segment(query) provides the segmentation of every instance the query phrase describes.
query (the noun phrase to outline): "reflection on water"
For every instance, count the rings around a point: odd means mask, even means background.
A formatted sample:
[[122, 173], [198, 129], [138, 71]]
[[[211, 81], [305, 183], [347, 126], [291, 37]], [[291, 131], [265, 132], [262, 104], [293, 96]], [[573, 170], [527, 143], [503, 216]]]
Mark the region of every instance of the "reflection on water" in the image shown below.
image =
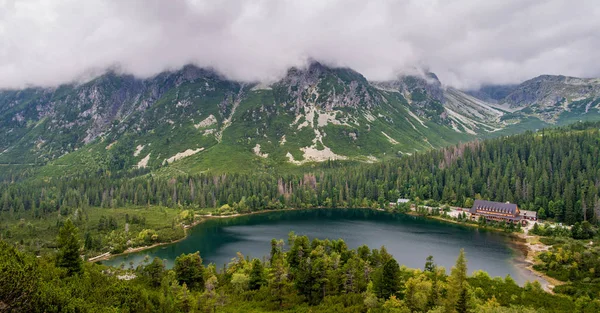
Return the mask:
[[515, 260], [522, 259], [522, 253], [511, 245], [508, 237], [500, 233], [481, 230], [418, 217], [363, 209], [316, 209], [273, 212], [223, 219], [210, 219], [190, 230], [188, 238], [177, 243], [123, 256], [119, 256], [103, 263], [115, 266], [132, 261], [137, 264], [143, 261], [146, 255], [167, 260], [167, 266], [172, 267], [175, 258], [183, 253], [199, 251], [205, 263], [213, 263], [220, 268], [240, 252], [248, 256], [261, 258], [269, 254], [271, 238], [287, 240], [290, 231], [313, 238], [343, 239], [351, 249], [364, 244], [372, 248], [384, 246], [400, 263], [412, 268], [422, 268], [428, 255], [433, 255], [436, 263], [449, 269], [454, 263], [460, 249], [464, 247], [468, 261], [469, 272], [476, 270], [484, 270], [492, 276], [503, 276], [510, 275], [520, 284], [536, 278], [528, 271], [518, 268]]

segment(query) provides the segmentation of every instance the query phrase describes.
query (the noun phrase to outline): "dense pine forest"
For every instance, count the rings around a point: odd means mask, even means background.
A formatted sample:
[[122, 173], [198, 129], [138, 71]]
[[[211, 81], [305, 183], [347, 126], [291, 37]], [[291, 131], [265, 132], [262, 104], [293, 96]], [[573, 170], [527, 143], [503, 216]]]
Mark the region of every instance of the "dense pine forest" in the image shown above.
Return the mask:
[[580, 313], [600, 313], [600, 62], [596, 61], [600, 44], [600, 0], [490, 1], [457, 0], [345, 1], [85, 0], [0, 0], [0, 313]]
[[154, 205], [195, 209], [210, 208], [221, 208], [225, 211], [245, 212], [269, 209], [318, 207], [382, 207], [398, 198], [429, 200], [451, 205], [469, 207], [474, 198], [517, 203], [520, 208], [537, 211], [541, 219], [551, 219], [568, 224], [584, 221], [597, 222], [600, 211], [600, 137], [599, 124], [585, 123], [565, 128], [535, 132], [489, 140], [472, 142], [443, 149], [403, 156], [397, 160], [383, 163], [349, 166], [345, 163], [331, 162], [300, 174], [289, 173], [273, 174], [204, 174], [167, 177], [148, 174], [131, 178], [124, 175], [116, 178], [108, 174], [66, 177], [18, 182], [5, 182], [0, 185], [0, 210], [20, 218], [25, 216], [42, 217], [57, 211], [66, 216], [81, 208], [93, 207], [112, 208], [131, 205], [140, 206]]
[[[600, 124], [587, 124], [464, 144], [438, 150], [404, 156], [396, 160], [378, 164], [351, 164], [330, 162], [307, 170], [276, 174], [202, 174], [171, 177], [139, 172], [68, 176], [57, 179], [39, 179], [7, 180], [0, 185], [0, 312], [252, 312], [275, 311], [302, 312], [597, 312], [600, 307], [600, 251], [595, 229], [600, 211], [598, 196], [600, 184]], [[399, 265], [385, 249], [348, 249], [343, 241], [313, 240], [292, 234], [286, 243], [274, 239], [270, 255], [261, 260], [238, 255], [225, 269], [203, 264], [200, 254], [181, 255], [170, 270], [160, 259], [148, 260], [137, 268], [117, 269], [82, 261], [81, 253], [88, 257], [108, 251], [118, 253], [129, 247], [171, 241], [185, 236], [184, 229], [178, 226], [194, 223], [197, 214], [228, 214], [289, 208], [346, 207], [382, 208], [398, 198], [409, 198], [413, 201], [469, 207], [474, 198], [516, 202], [521, 208], [536, 210], [541, 218], [574, 225], [571, 229], [537, 224], [533, 230], [550, 249], [538, 256], [535, 269], [563, 282], [553, 290], [556, 294], [545, 293], [537, 282], [520, 287], [510, 278], [494, 280], [481, 271], [468, 276], [466, 256], [460, 253], [455, 267], [448, 272], [436, 266], [433, 259], [424, 260], [424, 270], [408, 269]]]
[[273, 311], [296, 312], [558, 312], [599, 312], [600, 300], [593, 300], [586, 295], [575, 297], [546, 293], [537, 282], [520, 287], [509, 277], [492, 279], [484, 272], [477, 272], [468, 277], [468, 261], [463, 251], [457, 251], [458, 258], [448, 275], [445, 269], [437, 266], [433, 257], [426, 258], [423, 269], [409, 269], [399, 265], [384, 247], [374, 250], [364, 245], [352, 251], [342, 240], [318, 240], [290, 233], [287, 244], [282, 240], [272, 240], [270, 255], [261, 260], [247, 258], [239, 254], [223, 269], [219, 270], [213, 265], [205, 266], [200, 255], [196, 253], [178, 256], [172, 269], [167, 270], [163, 261], [158, 258], [146, 262], [124, 275], [121, 270], [83, 262], [79, 256], [80, 236], [74, 224], [68, 219], [58, 234], [58, 254], [41, 258], [22, 252], [0, 241], [0, 310], [7, 312], [260, 312]]

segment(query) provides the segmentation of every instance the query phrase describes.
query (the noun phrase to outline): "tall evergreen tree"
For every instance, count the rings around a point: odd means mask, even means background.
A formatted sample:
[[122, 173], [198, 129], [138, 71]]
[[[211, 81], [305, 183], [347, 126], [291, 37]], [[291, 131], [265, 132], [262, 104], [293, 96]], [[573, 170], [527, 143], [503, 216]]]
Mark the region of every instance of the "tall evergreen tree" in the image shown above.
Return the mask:
[[155, 257], [151, 263], [144, 267], [143, 271], [143, 275], [147, 277], [149, 283], [152, 287], [156, 287], [160, 286], [162, 279], [164, 275], [164, 270], [165, 270], [163, 261], [159, 257]]
[[202, 264], [202, 260], [198, 252], [194, 253], [188, 254], [183, 254], [176, 258], [175, 263], [174, 270], [176, 275], [176, 279], [182, 284], [184, 283], [192, 290], [202, 290], [204, 287], [205, 278], [204, 277], [205, 269]]
[[436, 269], [436, 266], [433, 260], [433, 255], [432, 257], [431, 255], [426, 258], [426, 262], [424, 267], [424, 271], [434, 273]]
[[69, 218], [67, 219], [63, 226], [60, 228], [57, 242], [59, 250], [56, 261], [58, 267], [66, 268], [69, 276], [80, 274], [83, 269], [83, 262], [80, 256], [80, 251], [81, 247], [79, 237], [78, 230]]
[[252, 262], [252, 269], [250, 273], [249, 280], [249, 288], [252, 290], [257, 290], [261, 288], [262, 286], [266, 284], [266, 281], [264, 273], [264, 268], [260, 260], [255, 258]]
[[461, 292], [467, 288], [467, 261], [465, 255], [464, 249], [461, 249], [455, 265], [451, 270], [451, 274], [448, 278], [448, 292], [446, 302], [446, 311], [451, 313], [455, 309], [459, 300]]
[[455, 308], [457, 313], [467, 313], [468, 311], [468, 299], [467, 288], [463, 287], [460, 292], [458, 300]]
[[375, 287], [378, 292], [378, 295], [380, 298], [387, 299], [391, 296], [396, 294], [399, 289], [400, 281], [399, 283], [400, 271], [399, 266], [396, 260], [392, 258], [386, 261], [382, 269], [381, 278], [379, 281], [379, 285]]

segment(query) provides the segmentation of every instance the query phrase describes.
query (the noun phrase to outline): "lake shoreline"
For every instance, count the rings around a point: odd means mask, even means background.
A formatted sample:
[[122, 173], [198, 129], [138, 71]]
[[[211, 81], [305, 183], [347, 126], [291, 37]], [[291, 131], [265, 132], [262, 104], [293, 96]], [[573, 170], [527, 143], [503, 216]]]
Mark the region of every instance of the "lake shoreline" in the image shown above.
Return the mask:
[[[463, 223], [438, 216], [424, 216], [411, 211], [404, 213], [388, 212], [392, 214], [404, 214], [412, 216], [417, 216], [442, 222], [459, 225], [502, 233], [508, 236], [511, 245], [522, 253], [523, 258], [515, 257], [515, 266], [522, 270], [539, 278], [540, 283], [545, 291], [552, 292], [553, 287], [562, 283], [532, 268], [535, 263], [535, 256], [543, 250], [535, 248], [527, 242], [527, 239], [532, 237], [521, 233], [517, 234], [513, 233], [507, 233], [501, 229], [490, 227], [482, 227], [479, 225], [467, 223]], [[187, 230], [196, 226], [210, 219], [222, 219], [239, 217], [276, 212], [304, 210], [318, 210], [323, 208], [317, 207], [300, 209], [294, 208], [267, 210], [244, 213], [239, 213], [227, 215], [196, 215], [200, 218], [191, 224], [182, 226], [185, 232], [183, 237], [173, 241], [156, 243], [152, 245], [130, 248], [118, 254], [105, 253], [88, 259], [89, 262], [105, 261], [120, 256], [152, 249], [158, 247], [173, 244], [182, 241], [188, 237]], [[386, 212], [386, 210], [369, 208], [352, 208], [355, 209], [372, 210]], [[349, 208], [339, 208], [343, 210]]]
[[523, 253], [524, 257], [522, 261], [523, 265], [521, 267], [538, 277], [545, 280], [546, 284], [541, 286], [548, 292], [553, 293], [554, 286], [555, 287], [566, 283], [549, 276], [548, 275], [533, 268], [536, 263], [535, 258], [541, 253], [548, 250], [551, 247], [541, 243], [533, 243], [529, 241], [538, 241], [538, 236], [521, 233], [517, 234], [513, 234], [514, 240], [511, 242]]
[[[515, 266], [540, 279], [536, 280], [541, 284], [543, 289], [548, 292], [553, 293], [553, 288], [558, 285], [564, 284], [564, 282], [560, 281], [534, 269], [536, 255], [546, 250], [550, 247], [540, 243], [535, 245], [530, 244], [527, 240], [537, 237], [523, 233], [512, 232], [508, 233], [501, 229], [492, 227], [483, 227], [477, 224], [463, 223], [453, 220], [444, 218], [439, 216], [427, 216], [425, 217], [444, 222], [460, 225], [468, 226], [474, 228], [488, 230], [502, 233], [510, 238], [510, 244], [522, 253], [523, 258], [515, 257]], [[422, 216], [417, 214], [410, 214], [416, 216]]]
[[[184, 237], [168, 242], [161, 242], [157, 243], [147, 246], [141, 246], [133, 248], [131, 247], [120, 253], [113, 254], [109, 252], [104, 253], [87, 259], [87, 261], [93, 263], [101, 261], [106, 261], [116, 257], [152, 249], [158, 247], [177, 243], [185, 240], [188, 236], [187, 230], [196, 226], [204, 222], [209, 219], [218, 218], [231, 218], [251, 215], [254, 214], [258, 214], [276, 212], [286, 211], [301, 210], [305, 209], [299, 209], [289, 208], [287, 209], [267, 210], [244, 213], [239, 213], [228, 215], [195, 215], [201, 218], [188, 225], [183, 225], [184, 233]], [[307, 208], [310, 209], [321, 209], [319, 208]]]

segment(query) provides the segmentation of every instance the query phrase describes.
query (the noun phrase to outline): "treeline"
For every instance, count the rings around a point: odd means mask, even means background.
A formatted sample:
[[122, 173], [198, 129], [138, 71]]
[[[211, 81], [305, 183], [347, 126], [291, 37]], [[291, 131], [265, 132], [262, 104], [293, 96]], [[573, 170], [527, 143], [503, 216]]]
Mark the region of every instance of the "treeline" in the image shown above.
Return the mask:
[[554, 288], [554, 292], [579, 297], [584, 296], [597, 299], [600, 298], [600, 245], [597, 243], [580, 241], [557, 237], [549, 239], [545, 237], [545, 242], [554, 244], [549, 251], [542, 252], [539, 256], [539, 263], [534, 265], [534, 269], [544, 272], [548, 275], [562, 281], [567, 282]]
[[290, 207], [298, 208], [313, 207], [383, 207], [399, 198], [426, 199], [457, 206], [470, 206], [473, 199], [486, 199], [496, 201], [517, 203], [520, 208], [537, 211], [541, 219], [549, 218], [569, 224], [586, 221], [597, 224], [600, 213], [600, 139], [599, 124], [584, 124], [568, 128], [549, 130], [483, 141], [478, 141], [438, 150], [406, 156], [394, 161], [348, 166], [335, 162], [303, 174], [214, 174], [185, 175], [173, 178], [155, 177], [150, 174], [135, 178], [115, 178], [94, 175], [25, 182], [14, 184], [5, 183], [0, 186], [0, 209], [7, 212], [31, 214], [37, 216], [62, 210], [66, 213], [76, 208], [88, 206], [111, 207], [130, 205], [162, 205], [171, 207], [216, 208], [226, 205], [239, 212]]
[[263, 312], [274, 311], [297, 312], [489, 312], [599, 312], [600, 302], [585, 295], [575, 297], [554, 295], [543, 291], [539, 283], [529, 283], [520, 288], [510, 277], [492, 279], [482, 271], [468, 277], [467, 260], [462, 250], [454, 266], [447, 274], [445, 269], [436, 265], [432, 257], [425, 259], [423, 270], [401, 267], [384, 248], [374, 249], [364, 246], [350, 250], [342, 240], [321, 240], [290, 234], [287, 245], [281, 240], [272, 240], [270, 254], [262, 260], [247, 258], [240, 254], [220, 271], [213, 264], [206, 266], [198, 253], [178, 256], [172, 269], [167, 269], [164, 262], [158, 258], [130, 270], [109, 269], [100, 265], [88, 263], [84, 264], [79, 256], [81, 244], [77, 228], [68, 220], [60, 230], [57, 255], [37, 258], [0, 241], [0, 301], [0, 310], [8, 312]]

